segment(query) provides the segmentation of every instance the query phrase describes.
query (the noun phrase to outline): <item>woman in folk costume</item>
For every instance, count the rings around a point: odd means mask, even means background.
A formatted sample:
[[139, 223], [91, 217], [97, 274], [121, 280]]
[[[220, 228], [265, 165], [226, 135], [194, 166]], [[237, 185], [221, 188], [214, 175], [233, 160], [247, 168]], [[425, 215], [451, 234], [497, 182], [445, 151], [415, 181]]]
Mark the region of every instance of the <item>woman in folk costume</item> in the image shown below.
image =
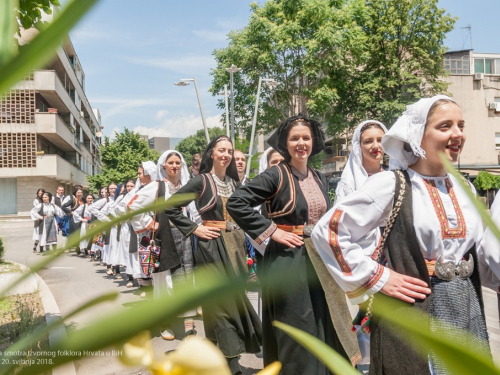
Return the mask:
[[[330, 374], [326, 366], [288, 335], [271, 325], [272, 320], [280, 321], [305, 331], [326, 343], [355, 365], [360, 356], [355, 334], [350, 329], [351, 317], [342, 291], [328, 273], [309, 237], [311, 229], [330, 206], [325, 177], [307, 165], [309, 158], [324, 149], [324, 135], [319, 122], [302, 116], [297, 116], [285, 120], [267, 142], [284, 157], [285, 161], [259, 175], [249, 183], [235, 192], [228, 202], [228, 210], [239, 226], [259, 244], [271, 238], [264, 254], [263, 271], [270, 275], [285, 272], [295, 276], [286, 286], [263, 282], [262, 287], [264, 307], [263, 322], [264, 344], [263, 349], [265, 365], [278, 360], [283, 364], [282, 374]], [[267, 219], [252, 208], [265, 202], [268, 213]]]
[[[486, 329], [478, 267], [484, 260], [484, 256], [475, 252], [481, 241], [483, 229], [480, 216], [454, 177], [448, 174], [439, 158], [441, 151], [452, 163], [457, 161], [465, 141], [464, 120], [459, 106], [449, 97], [440, 95], [423, 99], [409, 106], [384, 137], [382, 143], [383, 149], [390, 157], [390, 171], [378, 173], [372, 177], [358, 190], [347, 197], [318, 223], [313, 233], [313, 240], [328, 268], [354, 305], [365, 302], [378, 291], [407, 303], [394, 314], [410, 315], [415, 308], [456, 327], [468, 330], [481, 341], [471, 350], [489, 353], [488, 337]], [[371, 374], [447, 374], [446, 369], [431, 352], [427, 359], [415, 352], [410, 345], [390, 330], [390, 323], [376, 316], [371, 323]], [[369, 232], [387, 224], [383, 237], [385, 247], [364, 238]], [[455, 329], [439, 330], [440, 335], [456, 341]], [[386, 266], [377, 263], [383, 250], [386, 260]], [[366, 315], [369, 321], [371, 312], [369, 307]]]
[[[115, 190], [117, 185], [113, 183], [108, 186], [105, 186], [100, 189], [99, 199], [92, 204], [89, 208], [91, 214], [97, 221], [101, 221], [106, 214], [103, 212], [103, 208], [105, 207], [109, 200], [110, 193], [108, 187], [113, 186]], [[103, 260], [104, 248], [107, 236], [105, 231], [95, 236], [92, 247], [91, 253], [94, 254], [95, 260]], [[109, 239], [107, 242], [109, 243]]]
[[47, 252], [51, 244], [54, 251], [57, 246], [57, 225], [55, 217], [63, 217], [65, 214], [60, 208], [52, 203], [52, 194], [46, 191], [42, 196], [43, 203], [36, 205], [31, 211], [31, 217], [38, 226], [40, 253], [43, 253], [43, 246]]
[[[79, 237], [80, 227], [80, 223], [75, 222], [74, 214], [75, 210], [83, 204], [82, 198], [83, 196], [83, 190], [80, 185], [76, 185], [73, 191], [73, 194], [66, 197], [63, 201], [61, 208], [67, 215], [70, 215], [68, 233], [68, 237], [74, 233], [78, 233], [74, 235]], [[80, 252], [80, 247], [76, 245], [76, 253], [79, 254]]]
[[[86, 233], [92, 217], [89, 207], [92, 205], [94, 198], [92, 194], [88, 194], [82, 199], [85, 203], [76, 209], [73, 215], [76, 224], [81, 223], [80, 232], [80, 236], [84, 237]], [[79, 245], [80, 249], [84, 251], [79, 255], [87, 257], [87, 250], [88, 242], [92, 240], [86, 239], [81, 239]]]
[[[194, 266], [194, 259], [191, 241], [191, 236], [185, 237], [175, 226], [171, 225], [165, 212], [159, 211], [156, 217], [159, 226], [155, 236], [161, 247], [158, 272], [153, 274], [154, 293], [156, 297], [168, 291], [168, 289], [177, 285], [183, 285], [194, 286], [193, 270]], [[182, 155], [174, 150], [167, 150], [160, 157], [157, 164], [159, 181], [158, 200], [168, 199], [189, 181], [190, 177], [187, 165]], [[178, 318], [183, 318], [186, 335], [194, 334], [194, 320], [191, 318], [197, 314], [194, 310], [183, 314]], [[170, 328], [163, 331], [161, 335], [163, 339], [168, 340], [176, 339], [173, 332]], [[183, 214], [187, 216], [195, 210], [193, 201], [189, 206], [183, 208]], [[153, 200], [145, 204], [155, 202]]]
[[[110, 183], [108, 186], [108, 192], [109, 196], [100, 200], [93, 204], [90, 208], [91, 213], [101, 222], [110, 222], [109, 214], [114, 202], [114, 197], [118, 186], [114, 183]], [[109, 260], [110, 250], [111, 232], [112, 228], [107, 230], [104, 234], [104, 241], [102, 253], [101, 258], [101, 264], [105, 264], [107, 268], [106, 275], [112, 275], [113, 273]]]
[[[122, 229], [126, 224], [126, 222], [113, 225], [110, 231], [109, 250], [109, 254], [107, 263], [111, 265], [111, 269], [106, 272], [115, 276], [120, 273], [120, 266], [126, 264], [126, 255], [121, 251], [123, 247], [121, 243], [122, 238], [121, 233]], [[117, 207], [124, 198], [126, 194], [126, 183], [118, 184], [115, 194], [113, 202], [108, 205], [107, 213], [109, 218], [113, 219], [119, 216], [119, 212]]]
[[[199, 174], [190, 180], [173, 195], [189, 193], [197, 193], [196, 207], [203, 220], [203, 225], [198, 225], [185, 216], [181, 207], [170, 208], [166, 210], [169, 219], [185, 237], [195, 234], [198, 238], [196, 259], [198, 267], [203, 267], [215, 277], [247, 277], [245, 240], [244, 233], [236, 225], [226, 209], [227, 200], [238, 186], [238, 176], [233, 155], [233, 145], [226, 136], [220, 136], [213, 139], [208, 145], [203, 155]], [[257, 315], [244, 292], [219, 302], [202, 305], [204, 326], [207, 338], [218, 345], [226, 358], [233, 374], [242, 374], [238, 363], [239, 355], [243, 353], [256, 353], [260, 351], [261, 335], [262, 335], [261, 324]]]
[[[141, 164], [138, 168], [138, 179], [134, 188], [116, 208], [116, 214], [119, 215], [140, 209], [155, 201], [158, 190], [158, 176], [157, 167], [155, 163], [151, 161], [141, 162]], [[155, 220], [155, 212], [146, 212], [133, 216], [130, 220], [131, 225], [138, 238], [139, 243], [143, 242], [142, 239], [147, 237], [150, 240], [153, 230], [158, 230], [158, 225]], [[138, 282], [140, 287], [145, 286], [150, 286], [152, 282], [150, 275], [146, 274], [140, 266], [140, 274], [134, 275]], [[142, 292], [140, 297], [145, 297], [146, 293]]]
[[[34, 223], [34, 229], [32, 238], [35, 242], [34, 243], [33, 252], [36, 253], [37, 251], [37, 246], [39, 246], [39, 241], [40, 237], [39, 230], [40, 223], [36, 221]], [[43, 203], [43, 195], [45, 192], [45, 190], [41, 188], [37, 190], [37, 192], [36, 197], [33, 202], [33, 207], [37, 207]], [[40, 252], [42, 252], [44, 248], [40, 247]]]
[[[119, 237], [120, 237], [118, 253], [119, 258], [116, 262], [125, 266], [127, 275], [127, 287], [133, 287], [134, 275], [140, 278], [140, 265], [137, 252], [138, 248], [138, 243], [137, 236], [132, 228], [129, 219], [119, 225]], [[136, 183], [135, 179], [129, 179], [124, 184], [125, 188], [122, 194], [123, 198], [116, 205], [114, 211], [114, 216], [120, 216], [123, 212], [120, 207], [124, 205], [128, 202], [129, 197], [135, 189]]]
[[335, 191], [335, 200], [334, 205], [338, 204], [342, 199], [358, 189], [365, 183], [369, 176], [389, 168], [381, 163], [384, 153], [381, 144], [382, 137], [387, 131], [385, 125], [378, 121], [372, 120], [367, 120], [358, 125], [353, 135], [351, 151], [346, 165], [342, 173], [340, 182], [339, 182]]

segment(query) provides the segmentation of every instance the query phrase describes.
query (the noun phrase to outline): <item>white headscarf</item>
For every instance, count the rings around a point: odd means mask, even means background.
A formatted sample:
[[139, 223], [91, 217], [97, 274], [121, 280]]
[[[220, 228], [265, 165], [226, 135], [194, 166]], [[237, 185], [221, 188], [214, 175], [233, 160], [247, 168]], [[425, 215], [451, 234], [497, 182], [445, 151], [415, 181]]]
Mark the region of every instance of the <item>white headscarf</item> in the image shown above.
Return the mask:
[[388, 131], [384, 124], [375, 120], [366, 120], [358, 125], [353, 135], [352, 142], [352, 148], [347, 162], [341, 176], [341, 180], [338, 184], [336, 190], [335, 203], [339, 202], [344, 197], [359, 189], [366, 181], [369, 177], [363, 165], [363, 158], [360, 144], [361, 138], [361, 131], [365, 125], [371, 123], [379, 125], [386, 134]]
[[[140, 167], [142, 167], [145, 175], [149, 175], [151, 179], [151, 183], [157, 180], [158, 179], [158, 175], [157, 168], [155, 163], [151, 161], [146, 161], [141, 163]], [[136, 183], [134, 188], [131, 192], [135, 193], [136, 192], [141, 188], [141, 183], [139, 178], [137, 178]]]
[[181, 168], [179, 174], [179, 180], [182, 187], [188, 182], [190, 177], [188, 168], [186, 163], [181, 153], [175, 150], [167, 150], [162, 154], [158, 160], [157, 167], [157, 172], [160, 180], [164, 180], [167, 176], [166, 172], [164, 168], [167, 157], [174, 152], [181, 160]]
[[274, 149], [271, 147], [270, 147], [264, 151], [261, 156], [259, 163], [259, 174], [263, 173], [268, 167], [268, 162], [267, 157], [270, 151]]
[[[421, 148], [421, 144], [429, 111], [432, 106], [436, 101], [444, 99], [454, 102], [450, 97], [443, 95], [438, 95], [431, 98], [424, 98], [413, 104], [408, 106], [405, 112], [398, 118], [396, 122], [382, 139], [382, 146], [384, 150], [390, 157], [389, 169], [406, 169], [417, 162], [419, 158], [425, 158], [425, 151]], [[404, 150], [405, 143], [410, 145], [411, 151]]]

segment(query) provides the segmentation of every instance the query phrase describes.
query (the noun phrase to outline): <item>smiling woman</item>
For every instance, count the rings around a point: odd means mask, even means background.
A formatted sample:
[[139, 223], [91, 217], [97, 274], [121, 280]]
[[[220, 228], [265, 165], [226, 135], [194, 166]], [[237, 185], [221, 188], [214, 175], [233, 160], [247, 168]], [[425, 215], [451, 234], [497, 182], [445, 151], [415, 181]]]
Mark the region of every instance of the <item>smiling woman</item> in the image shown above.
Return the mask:
[[[452, 175], [448, 175], [439, 157], [443, 152], [450, 161], [457, 161], [465, 141], [464, 121], [460, 107], [450, 98], [442, 95], [420, 100], [407, 109], [382, 139], [382, 146], [390, 158], [390, 168], [397, 171], [381, 172], [368, 179], [361, 188], [347, 197], [320, 220], [313, 233], [313, 240], [329, 270], [354, 304], [365, 302], [378, 292], [406, 303], [392, 313], [399, 315], [411, 315], [416, 308], [453, 326], [468, 331], [479, 340], [469, 350], [490, 353], [484, 315], [478, 265], [487, 267], [484, 255], [475, 251], [482, 238], [482, 220], [465, 192]], [[388, 329], [389, 322], [374, 316], [371, 333], [371, 372], [390, 374], [412, 373], [423, 374], [449, 374], [434, 353], [429, 353], [430, 360], [416, 352]], [[379, 243], [367, 237], [370, 232], [386, 225], [393, 228], [390, 233], [384, 232], [385, 245], [383, 250], [386, 262], [382, 265], [377, 261], [380, 257]], [[458, 341], [458, 329], [439, 330], [439, 335], [453, 341]], [[431, 330], [436, 331], [435, 321], [431, 320]], [[394, 215], [393, 207], [398, 207], [399, 213]], [[371, 299], [367, 312], [370, 318]]]
[[[343, 293], [326, 270], [310, 238], [311, 229], [328, 209], [330, 204], [325, 177], [307, 165], [310, 156], [317, 154], [325, 147], [321, 124], [312, 119], [297, 115], [283, 122], [268, 142], [286, 160], [274, 167], [267, 169], [232, 195], [228, 202], [228, 211], [240, 227], [259, 245], [270, 239], [260, 268], [271, 275], [285, 271], [296, 276], [286, 287], [278, 287], [273, 283], [263, 283], [262, 287], [264, 340], [263, 350], [265, 366], [279, 359], [283, 366], [282, 373], [289, 375], [310, 374], [325, 375], [330, 373], [326, 366], [288, 335], [272, 326], [271, 321], [284, 322], [305, 331], [324, 342], [354, 364], [360, 359], [355, 335], [350, 330], [350, 318]], [[252, 208], [266, 202], [268, 218]]]

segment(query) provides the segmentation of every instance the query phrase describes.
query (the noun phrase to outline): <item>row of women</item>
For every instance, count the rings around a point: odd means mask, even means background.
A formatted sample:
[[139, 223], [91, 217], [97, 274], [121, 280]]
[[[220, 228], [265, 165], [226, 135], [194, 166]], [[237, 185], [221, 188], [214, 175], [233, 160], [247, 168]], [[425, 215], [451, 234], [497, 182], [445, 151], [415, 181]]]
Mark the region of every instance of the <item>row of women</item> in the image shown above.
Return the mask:
[[[431, 326], [436, 333], [454, 341], [464, 329], [479, 339], [471, 350], [490, 354], [481, 290], [481, 284], [497, 291], [500, 284], [500, 244], [483, 236], [481, 219], [458, 181], [446, 171], [440, 158], [442, 152], [451, 163], [457, 161], [466, 140], [463, 115], [457, 103], [445, 95], [420, 100], [406, 109], [389, 131], [380, 122], [372, 120], [360, 124], [354, 133], [352, 151], [336, 192], [336, 200], [331, 208], [325, 177], [308, 165], [309, 158], [326, 148], [322, 128], [317, 121], [301, 116], [292, 117], [281, 124], [268, 142], [276, 152], [267, 153], [269, 162], [277, 152], [284, 159], [241, 187], [236, 169], [231, 141], [225, 135], [213, 139], [204, 152], [198, 177], [183, 180], [185, 164], [181, 155], [173, 150], [163, 154], [160, 163], [144, 162], [139, 169], [139, 182], [116, 208], [117, 214], [145, 207], [159, 196], [175, 198], [177, 194], [196, 193], [195, 206], [171, 207], [164, 212], [135, 215], [130, 223], [137, 236], [158, 236], [151, 231], [161, 232], [160, 272], [153, 278], [173, 289], [180, 283], [190, 282], [187, 249], [192, 234], [197, 238], [195, 257], [198, 267], [206, 266], [214, 276], [239, 277], [245, 273], [245, 233], [264, 255], [257, 269], [261, 274], [286, 276], [286, 283], [276, 282], [271, 278], [262, 278], [262, 324], [244, 293], [202, 306], [206, 337], [217, 344], [226, 357], [233, 374], [241, 373], [238, 361], [240, 353], [257, 353], [263, 344], [264, 365], [280, 360], [283, 374], [329, 374], [328, 369], [303, 347], [273, 325], [271, 321], [279, 321], [300, 329], [323, 341], [355, 365], [361, 358], [345, 295], [352, 304], [369, 303], [365, 313], [370, 316], [373, 297], [381, 294], [401, 302], [394, 314], [410, 316], [417, 310], [450, 324], [446, 328]], [[422, 356], [382, 317], [374, 315], [371, 321], [370, 374], [448, 374], [447, 370], [433, 353]], [[388, 168], [380, 164], [384, 151], [390, 159]], [[169, 170], [178, 175], [177, 180], [170, 180]], [[367, 318], [360, 322], [367, 332]]]
[[[457, 161], [465, 142], [465, 122], [460, 108], [454, 100], [445, 95], [422, 99], [409, 106], [389, 131], [379, 121], [367, 121], [359, 125], [354, 134], [352, 151], [338, 187], [335, 204], [331, 209], [325, 178], [307, 165], [309, 158], [325, 148], [321, 126], [317, 121], [300, 116], [285, 120], [268, 142], [285, 160], [266, 170], [243, 186], [239, 186], [233, 163], [231, 141], [223, 136], [212, 140], [204, 153], [200, 175], [191, 180], [175, 194], [197, 192], [196, 206], [204, 223], [200, 225], [183, 215], [180, 207], [166, 210], [167, 216], [185, 237], [193, 233], [199, 238], [197, 257], [200, 265], [209, 263], [219, 265], [215, 269], [222, 274], [238, 274], [240, 253], [240, 232], [244, 231], [258, 245], [265, 244], [261, 271], [273, 275], [292, 275], [285, 284], [264, 281], [262, 286], [263, 300], [262, 331], [244, 295], [211, 307], [204, 319], [207, 329], [207, 337], [217, 343], [227, 358], [236, 358], [240, 353], [257, 351], [261, 333], [265, 365], [277, 360], [283, 363], [283, 374], [328, 374], [326, 367], [292, 339], [271, 324], [274, 319], [297, 327], [320, 339], [355, 365], [361, 358], [356, 338], [353, 332], [345, 295], [353, 305], [373, 301], [372, 296], [380, 294], [402, 301], [394, 314], [412, 315], [416, 309], [438, 319], [431, 319], [431, 330], [455, 342], [463, 329], [478, 339], [470, 349], [490, 355], [481, 290], [481, 284], [497, 291], [500, 284], [500, 244], [483, 237], [483, 226], [479, 215], [459, 182], [447, 172], [440, 158], [441, 153], [451, 162]], [[375, 315], [371, 321], [371, 374], [448, 374], [447, 369], [433, 353], [422, 357], [384, 318]], [[389, 156], [389, 167], [380, 164], [384, 152]], [[445, 328], [435, 325], [437, 320], [449, 323]], [[473, 186], [467, 183], [469, 189], [475, 193]]]

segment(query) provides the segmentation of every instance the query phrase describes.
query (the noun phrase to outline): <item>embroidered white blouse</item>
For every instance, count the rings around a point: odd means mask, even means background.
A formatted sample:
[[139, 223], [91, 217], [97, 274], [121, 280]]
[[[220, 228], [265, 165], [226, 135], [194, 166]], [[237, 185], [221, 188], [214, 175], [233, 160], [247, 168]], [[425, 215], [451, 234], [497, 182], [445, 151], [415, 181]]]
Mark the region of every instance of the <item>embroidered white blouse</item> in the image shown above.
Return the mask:
[[[153, 181], [137, 189], [135, 189], [125, 195], [123, 199], [118, 203], [114, 209], [114, 215], [121, 215], [131, 211], [135, 211], [153, 203], [156, 199], [158, 187], [158, 181]], [[133, 216], [130, 220], [132, 227], [137, 234], [145, 232], [153, 228], [154, 222], [153, 218], [154, 214], [153, 212], [145, 212]]]
[[[362, 188], [348, 196], [337, 206], [331, 209], [318, 223], [313, 232], [312, 239], [329, 271], [346, 293], [352, 304], [358, 304], [367, 300], [369, 296], [381, 290], [389, 278], [390, 271], [372, 259], [380, 237], [374, 229], [385, 226], [392, 210], [396, 182], [394, 172], [389, 171], [379, 173], [369, 178]], [[440, 256], [443, 262], [453, 261], [457, 264], [461, 261], [465, 253], [475, 244], [479, 246], [483, 232], [481, 218], [470, 201], [453, 176], [439, 177], [429, 177], [423, 176], [408, 168], [411, 182], [414, 226], [419, 245], [425, 260], [437, 260]]]

